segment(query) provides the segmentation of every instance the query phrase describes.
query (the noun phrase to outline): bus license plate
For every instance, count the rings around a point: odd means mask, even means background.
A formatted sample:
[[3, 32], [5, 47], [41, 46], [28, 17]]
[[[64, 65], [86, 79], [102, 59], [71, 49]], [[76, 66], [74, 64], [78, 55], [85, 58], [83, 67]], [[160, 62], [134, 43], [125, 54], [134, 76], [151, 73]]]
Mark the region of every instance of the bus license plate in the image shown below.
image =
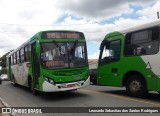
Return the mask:
[[67, 88], [74, 87], [75, 87], [75, 84], [69, 84], [68, 83]]

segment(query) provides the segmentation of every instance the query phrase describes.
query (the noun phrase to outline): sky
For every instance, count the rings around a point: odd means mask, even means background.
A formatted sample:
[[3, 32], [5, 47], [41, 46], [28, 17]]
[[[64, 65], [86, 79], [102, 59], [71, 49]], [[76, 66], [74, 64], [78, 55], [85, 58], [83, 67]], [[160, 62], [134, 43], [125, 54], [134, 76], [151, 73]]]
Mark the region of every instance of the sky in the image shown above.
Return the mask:
[[75, 30], [80, 31], [84, 33], [87, 41], [88, 57], [90, 59], [97, 59], [99, 55], [99, 47], [101, 42], [104, 38], [106, 34], [113, 31], [117, 31], [152, 21], [157, 20], [157, 12], [160, 12], [160, 0], [0, 0], [0, 57], [9, 51], [15, 49], [29, 39], [35, 34], [40, 31], [49, 30]]

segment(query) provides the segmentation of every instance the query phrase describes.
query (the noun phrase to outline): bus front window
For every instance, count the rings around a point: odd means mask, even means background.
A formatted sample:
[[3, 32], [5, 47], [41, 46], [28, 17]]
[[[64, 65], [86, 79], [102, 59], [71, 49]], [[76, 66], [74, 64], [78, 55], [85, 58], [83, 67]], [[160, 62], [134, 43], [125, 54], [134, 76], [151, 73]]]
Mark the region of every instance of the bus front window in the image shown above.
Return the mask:
[[41, 56], [42, 66], [46, 68], [50, 68], [52, 69], [59, 68], [63, 68], [68, 67], [67, 51], [65, 45], [65, 43], [42, 43], [41, 46], [42, 50], [41, 51]]
[[[82, 67], [87, 65], [87, 55], [86, 44], [84, 43], [68, 43], [70, 44], [71, 47], [72, 45], [71, 49], [68, 49], [69, 60], [70, 66], [71, 67]], [[69, 45], [67, 45], [67, 49], [68, 47]]]
[[104, 45], [103, 50], [101, 53], [101, 59], [100, 63], [102, 64], [115, 61], [118, 60], [119, 60], [120, 56], [120, 40], [115, 40], [117, 41], [112, 41], [108, 43], [106, 44], [108, 45]]
[[51, 69], [61, 68], [78, 67], [82, 67], [87, 65], [87, 56], [86, 58], [87, 53], [86, 48], [86, 44], [84, 43], [72, 43], [74, 42], [66, 43], [58, 43], [52, 42], [54, 43], [42, 43], [41, 46], [42, 50], [41, 51], [41, 57], [42, 67], [48, 68]]

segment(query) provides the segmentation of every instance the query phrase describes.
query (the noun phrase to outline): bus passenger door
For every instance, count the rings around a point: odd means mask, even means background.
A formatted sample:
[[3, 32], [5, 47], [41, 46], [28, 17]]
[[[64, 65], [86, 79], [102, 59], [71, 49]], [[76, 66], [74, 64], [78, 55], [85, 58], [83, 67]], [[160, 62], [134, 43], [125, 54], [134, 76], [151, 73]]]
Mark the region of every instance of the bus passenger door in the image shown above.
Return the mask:
[[[99, 62], [98, 69], [98, 84], [100, 85], [117, 86], [119, 85], [120, 79], [119, 75], [120, 73], [120, 63], [121, 49], [120, 51], [121, 47], [121, 40], [117, 38], [116, 40], [110, 41], [108, 43], [108, 41], [104, 43], [104, 46], [99, 49], [101, 49]], [[115, 36], [118, 37], [120, 36]]]
[[38, 56], [36, 50], [36, 42], [34, 42], [31, 46], [32, 60], [32, 65], [33, 63], [32, 68], [32, 70], [33, 74], [32, 72], [34, 79], [33, 78], [34, 82], [34, 83], [36, 87], [39, 86], [39, 82], [40, 72], [40, 66]]

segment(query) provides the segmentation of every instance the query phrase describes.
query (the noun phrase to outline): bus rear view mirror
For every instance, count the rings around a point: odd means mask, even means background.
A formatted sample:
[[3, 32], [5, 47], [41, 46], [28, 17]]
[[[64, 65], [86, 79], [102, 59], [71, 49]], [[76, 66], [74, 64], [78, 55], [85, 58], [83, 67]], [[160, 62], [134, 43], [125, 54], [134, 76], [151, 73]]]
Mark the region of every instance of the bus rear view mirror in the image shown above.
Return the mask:
[[103, 50], [103, 48], [106, 42], [104, 39], [101, 43], [100, 48], [98, 49]]

